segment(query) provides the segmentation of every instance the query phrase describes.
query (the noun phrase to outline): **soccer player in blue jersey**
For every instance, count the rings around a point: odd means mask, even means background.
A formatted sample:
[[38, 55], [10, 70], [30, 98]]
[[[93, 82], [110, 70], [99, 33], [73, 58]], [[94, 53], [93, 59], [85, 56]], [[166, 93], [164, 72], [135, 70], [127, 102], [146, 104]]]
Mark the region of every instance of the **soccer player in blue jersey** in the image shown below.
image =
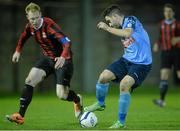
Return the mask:
[[99, 22], [97, 26], [98, 28], [117, 36], [122, 37], [122, 43], [124, 46], [124, 53], [122, 57], [115, 61], [111, 64], [100, 74], [99, 79], [96, 85], [96, 94], [97, 102], [89, 106], [84, 108], [85, 111], [101, 111], [105, 109], [105, 99], [108, 92], [109, 84], [111, 81], [119, 83], [120, 94], [118, 104], [118, 120], [109, 128], [120, 128], [124, 127], [129, 105], [130, 105], [130, 100], [131, 98], [130, 91], [139, 86], [144, 80], [151, 69], [152, 58], [151, 51], [151, 47], [149, 37], [147, 33], [138, 19], [134, 16], [124, 16], [117, 5], [112, 5], [104, 11], [103, 15], [108, 25], [103, 22]]

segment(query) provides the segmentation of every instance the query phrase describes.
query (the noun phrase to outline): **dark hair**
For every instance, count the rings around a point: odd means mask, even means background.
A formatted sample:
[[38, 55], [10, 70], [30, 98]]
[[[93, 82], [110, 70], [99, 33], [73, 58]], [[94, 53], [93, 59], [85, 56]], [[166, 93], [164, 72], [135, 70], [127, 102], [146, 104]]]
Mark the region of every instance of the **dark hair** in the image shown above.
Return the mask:
[[167, 8], [165, 7], [170, 8], [174, 11], [174, 6], [172, 4], [168, 3], [167, 2], [164, 6], [164, 8]]
[[122, 14], [118, 5], [113, 4], [113, 5], [108, 6], [103, 12], [102, 15], [103, 17], [111, 15], [115, 13], [119, 15], [123, 15]]

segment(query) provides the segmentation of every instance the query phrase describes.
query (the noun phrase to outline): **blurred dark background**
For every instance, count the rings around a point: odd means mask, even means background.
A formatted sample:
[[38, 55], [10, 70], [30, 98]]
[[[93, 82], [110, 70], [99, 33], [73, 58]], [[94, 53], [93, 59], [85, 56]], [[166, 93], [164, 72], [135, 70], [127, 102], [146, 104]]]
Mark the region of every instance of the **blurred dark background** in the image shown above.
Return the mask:
[[[43, 15], [51, 18], [60, 25], [62, 29], [72, 41], [72, 47], [74, 55], [74, 65], [75, 69], [73, 78], [70, 86], [77, 91], [92, 92], [95, 90], [95, 84], [101, 71], [114, 60], [118, 58], [122, 55], [123, 51], [121, 44], [120, 38], [117, 37], [105, 32], [97, 30], [96, 25], [101, 19], [100, 15], [104, 8], [111, 4], [118, 4], [126, 15], [134, 15], [138, 17], [149, 34], [152, 44], [158, 39], [158, 23], [163, 17], [163, 5], [166, 3], [171, 3], [175, 5], [176, 18], [180, 20], [180, 1], [178, 0], [169, 1], [165, 0], [89, 0], [39, 0], [34, 1], [20, 0], [0, 0], [0, 40], [1, 38], [0, 47], [0, 92], [19, 92], [23, 87], [25, 79], [29, 71], [35, 62], [41, 55], [41, 51], [38, 45], [33, 38], [29, 39], [26, 43], [23, 50], [19, 64], [12, 64], [11, 58], [17, 44], [18, 38], [24, 27], [27, 21], [24, 9], [29, 2], [34, 2], [40, 5]], [[160, 64], [159, 53], [153, 54], [153, 67], [150, 74], [143, 84], [144, 87], [152, 85], [155, 89], [158, 87], [159, 79], [159, 74]], [[54, 77], [53, 75], [38, 85], [37, 91], [42, 92], [46, 92], [55, 89], [55, 84]], [[171, 81], [175, 81], [176, 85], [179, 81], [173, 73], [172, 73]]]

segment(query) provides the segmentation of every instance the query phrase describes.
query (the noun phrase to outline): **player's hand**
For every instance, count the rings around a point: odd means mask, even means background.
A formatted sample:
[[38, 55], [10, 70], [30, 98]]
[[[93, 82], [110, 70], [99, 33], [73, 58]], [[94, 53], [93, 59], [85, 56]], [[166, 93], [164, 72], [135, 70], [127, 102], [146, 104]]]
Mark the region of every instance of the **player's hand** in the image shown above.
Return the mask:
[[13, 63], [15, 63], [19, 62], [20, 57], [20, 53], [16, 51], [13, 55], [12, 60]]
[[109, 27], [106, 23], [102, 22], [99, 22], [97, 25], [98, 30], [99, 29], [102, 29], [107, 31]]
[[63, 66], [65, 62], [65, 58], [63, 57], [56, 57], [55, 60], [56, 61], [55, 65], [55, 69], [59, 69], [59, 68], [63, 67]]
[[175, 37], [174, 36], [171, 40], [172, 45], [175, 46], [179, 41], [179, 39]]
[[155, 43], [153, 47], [153, 52], [158, 52], [159, 48], [157, 43]]

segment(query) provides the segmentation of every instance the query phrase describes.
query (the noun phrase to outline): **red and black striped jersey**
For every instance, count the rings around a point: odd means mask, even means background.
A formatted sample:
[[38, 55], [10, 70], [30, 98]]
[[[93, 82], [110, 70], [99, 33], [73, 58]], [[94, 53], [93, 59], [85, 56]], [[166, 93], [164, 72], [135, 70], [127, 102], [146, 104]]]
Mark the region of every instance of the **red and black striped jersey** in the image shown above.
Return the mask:
[[67, 59], [71, 58], [72, 56], [71, 47], [71, 43], [67, 36], [63, 33], [61, 29], [52, 19], [45, 17], [42, 18], [43, 22], [42, 25], [39, 29], [35, 30], [30, 24], [30, 23], [27, 24], [19, 39], [16, 49], [16, 51], [21, 52], [22, 49], [26, 41], [29, 37], [34, 36], [35, 39], [40, 46], [44, 55], [50, 57], [52, 60], [53, 58], [61, 56]]
[[[161, 48], [161, 50], [165, 51], [170, 50], [171, 50], [173, 46], [171, 42], [171, 39], [174, 37], [179, 37], [180, 35], [180, 22], [174, 19], [173, 21], [172, 19], [172, 22], [167, 23], [166, 20], [162, 20], [160, 23], [160, 34], [158, 43]], [[180, 42], [178, 43], [173, 47], [177, 48], [180, 48]]]

